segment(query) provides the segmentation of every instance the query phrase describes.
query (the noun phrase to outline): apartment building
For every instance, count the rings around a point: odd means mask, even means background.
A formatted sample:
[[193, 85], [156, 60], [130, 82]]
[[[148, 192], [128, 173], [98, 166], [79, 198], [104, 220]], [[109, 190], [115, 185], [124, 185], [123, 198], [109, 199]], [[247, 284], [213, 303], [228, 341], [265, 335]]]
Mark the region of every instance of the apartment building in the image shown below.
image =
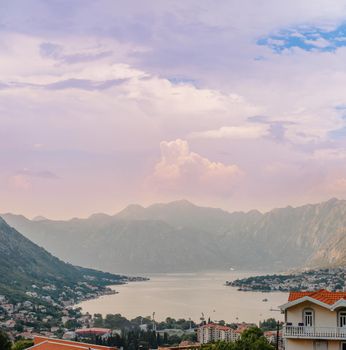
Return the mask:
[[240, 337], [240, 333], [235, 331], [231, 328], [226, 326], [222, 326], [214, 323], [211, 323], [198, 327], [197, 332], [197, 341], [202, 344], [218, 341], [227, 341], [225, 342], [236, 341]]

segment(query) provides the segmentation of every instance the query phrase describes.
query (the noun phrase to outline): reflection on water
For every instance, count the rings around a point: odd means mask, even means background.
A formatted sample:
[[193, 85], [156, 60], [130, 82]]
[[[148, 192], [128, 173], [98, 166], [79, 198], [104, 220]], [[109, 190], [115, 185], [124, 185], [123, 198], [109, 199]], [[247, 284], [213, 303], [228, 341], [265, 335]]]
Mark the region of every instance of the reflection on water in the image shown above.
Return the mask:
[[[282, 320], [283, 316], [277, 311], [270, 311], [270, 309], [278, 309], [278, 305], [284, 304], [287, 300], [288, 293], [273, 293], [241, 292], [231, 287], [224, 286], [224, 281], [254, 275], [254, 272], [218, 271], [217, 272], [160, 274], [149, 274], [150, 281], [131, 283], [126, 285], [113, 287], [121, 293], [102, 297], [84, 302], [80, 304], [84, 312], [105, 314], [110, 313], [119, 313], [128, 318], [133, 318], [140, 315], [145, 316], [151, 315], [155, 311], [157, 320], [162, 320], [168, 317], [192, 319], [198, 321], [202, 313], [213, 320], [224, 320], [228, 322], [256, 322], [271, 317]], [[262, 301], [266, 298], [267, 302]]]

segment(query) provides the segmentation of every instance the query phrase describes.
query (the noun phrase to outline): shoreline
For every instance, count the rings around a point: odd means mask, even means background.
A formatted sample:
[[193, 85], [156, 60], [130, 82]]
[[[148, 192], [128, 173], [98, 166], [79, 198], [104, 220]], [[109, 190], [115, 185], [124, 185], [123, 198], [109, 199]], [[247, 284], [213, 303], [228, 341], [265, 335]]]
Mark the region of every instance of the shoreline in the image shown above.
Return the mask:
[[79, 300], [78, 302], [71, 305], [74, 308], [80, 303], [92, 300], [96, 300], [100, 298], [100, 297], [114, 295], [121, 293], [110, 287], [122, 286], [130, 283], [143, 282], [149, 281], [151, 279], [148, 277], [129, 277], [129, 280], [115, 284], [110, 284], [105, 286], [105, 291], [100, 293], [99, 295], [92, 297], [87, 297]]
[[[231, 322], [236, 322], [237, 318], [245, 322], [255, 322], [275, 316], [270, 310], [276, 308], [287, 300], [287, 293], [265, 293], [270, 302], [266, 303], [262, 302], [263, 293], [251, 292], [243, 294], [235, 288], [225, 288], [224, 282], [226, 277], [236, 277], [251, 276], [252, 272], [237, 273], [226, 271], [212, 272], [207, 272], [188, 274], [161, 274], [154, 276], [150, 276], [150, 283], [142, 284], [136, 284], [116, 285], [110, 288], [118, 290], [119, 294], [78, 303], [77, 306], [82, 308], [82, 313], [87, 312], [91, 314], [101, 313], [104, 317], [108, 314], [120, 314], [129, 319], [134, 318], [139, 315], [146, 316], [156, 312], [155, 319], [164, 321], [167, 315], [174, 318], [181, 318], [197, 320], [201, 317], [201, 311], [212, 319], [227, 320]], [[245, 297], [247, 301], [239, 303], [240, 299]]]

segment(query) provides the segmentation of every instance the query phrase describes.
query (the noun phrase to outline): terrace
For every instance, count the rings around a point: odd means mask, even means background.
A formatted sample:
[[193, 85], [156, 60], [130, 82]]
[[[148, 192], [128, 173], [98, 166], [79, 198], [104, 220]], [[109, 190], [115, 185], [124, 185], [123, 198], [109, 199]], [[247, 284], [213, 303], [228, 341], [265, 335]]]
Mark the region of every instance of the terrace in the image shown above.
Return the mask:
[[283, 336], [286, 338], [290, 338], [295, 339], [293, 338], [306, 339], [318, 339], [341, 340], [346, 340], [346, 327], [323, 327], [297, 326], [285, 325], [283, 331]]

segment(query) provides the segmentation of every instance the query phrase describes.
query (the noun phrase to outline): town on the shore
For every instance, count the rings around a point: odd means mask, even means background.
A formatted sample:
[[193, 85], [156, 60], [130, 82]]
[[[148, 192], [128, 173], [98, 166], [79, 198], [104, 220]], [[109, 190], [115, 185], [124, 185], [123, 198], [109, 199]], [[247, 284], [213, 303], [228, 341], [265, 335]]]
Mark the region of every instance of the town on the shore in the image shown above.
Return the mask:
[[253, 276], [232, 281], [226, 281], [227, 286], [235, 287], [241, 291], [275, 292], [276, 291], [282, 292], [299, 291], [308, 291], [322, 289], [327, 289], [331, 291], [344, 291], [346, 287], [346, 267], [339, 267], [337, 268], [327, 268], [293, 273]]

